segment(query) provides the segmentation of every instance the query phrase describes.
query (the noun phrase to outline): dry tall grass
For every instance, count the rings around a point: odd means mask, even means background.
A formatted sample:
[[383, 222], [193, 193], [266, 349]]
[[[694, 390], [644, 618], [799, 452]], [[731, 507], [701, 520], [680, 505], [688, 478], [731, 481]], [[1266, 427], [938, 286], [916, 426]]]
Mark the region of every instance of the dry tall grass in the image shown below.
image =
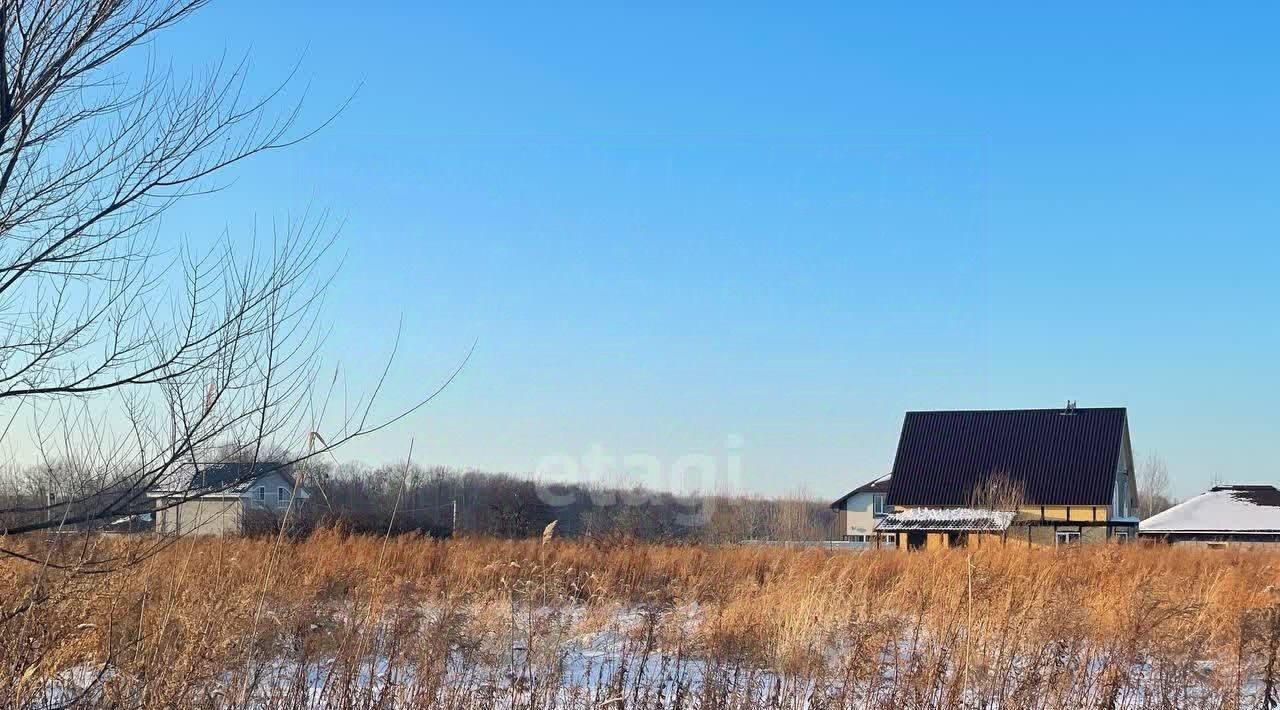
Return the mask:
[[[0, 630], [1, 694], [10, 705], [65, 700], [101, 674], [101, 681], [82, 698], [88, 705], [128, 707], [482, 707], [1235, 708], [1268, 707], [1280, 672], [1280, 554], [1118, 546], [1042, 550], [988, 548], [939, 552], [847, 552], [727, 547], [677, 547], [472, 539], [444, 542], [402, 536], [388, 541], [324, 532], [283, 549], [265, 585], [273, 541], [219, 539], [187, 540], [123, 573], [84, 578], [68, 588], [58, 572], [9, 561], [0, 568], [5, 588], [15, 591]], [[100, 541], [122, 555], [138, 542]], [[22, 611], [29, 593], [49, 597]]]

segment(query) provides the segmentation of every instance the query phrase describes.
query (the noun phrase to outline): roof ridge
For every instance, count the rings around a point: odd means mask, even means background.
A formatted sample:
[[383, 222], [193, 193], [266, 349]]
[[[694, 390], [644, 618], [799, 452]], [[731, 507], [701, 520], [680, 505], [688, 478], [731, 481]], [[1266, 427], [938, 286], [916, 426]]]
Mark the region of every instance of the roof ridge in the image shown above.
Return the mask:
[[[1054, 408], [986, 409], [943, 409], [921, 410], [907, 410], [906, 414], [955, 414], [978, 413], [984, 414], [999, 413], [1060, 413], [1065, 411], [1065, 407], [1056, 407]], [[1126, 406], [1111, 406], [1109, 407], [1077, 407], [1071, 410], [1075, 412], [1122, 411], [1128, 411]]]

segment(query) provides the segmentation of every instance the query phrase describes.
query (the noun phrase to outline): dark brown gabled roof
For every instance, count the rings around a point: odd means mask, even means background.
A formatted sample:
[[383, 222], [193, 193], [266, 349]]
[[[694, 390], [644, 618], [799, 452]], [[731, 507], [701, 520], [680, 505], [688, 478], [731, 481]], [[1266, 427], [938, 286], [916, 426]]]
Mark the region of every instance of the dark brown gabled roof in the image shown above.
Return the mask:
[[888, 493], [890, 484], [890, 475], [885, 475], [859, 486], [832, 503], [830, 507], [833, 509], [838, 509], [842, 507], [848, 499], [857, 494], [866, 492], [877, 493]]
[[888, 503], [903, 506], [956, 506], [968, 504], [974, 487], [991, 475], [1004, 475], [1024, 488], [1026, 505], [1109, 505], [1127, 424], [1125, 408], [1075, 408], [1069, 413], [1061, 409], [907, 412], [893, 468]]

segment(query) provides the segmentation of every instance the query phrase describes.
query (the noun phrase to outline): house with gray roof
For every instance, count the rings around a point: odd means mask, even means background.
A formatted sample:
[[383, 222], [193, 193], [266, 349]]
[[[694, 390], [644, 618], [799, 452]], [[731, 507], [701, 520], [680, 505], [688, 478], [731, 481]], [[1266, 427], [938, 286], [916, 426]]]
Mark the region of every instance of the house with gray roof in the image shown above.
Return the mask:
[[295, 479], [288, 465], [278, 462], [241, 463], [237, 462], [221, 462], [207, 465], [196, 464], [180, 486], [154, 489], [146, 494], [155, 504], [154, 526], [156, 533], [173, 535], [182, 534], [218, 535], [242, 533], [247, 522], [256, 515], [269, 518], [281, 516], [291, 505], [295, 515], [311, 496]]

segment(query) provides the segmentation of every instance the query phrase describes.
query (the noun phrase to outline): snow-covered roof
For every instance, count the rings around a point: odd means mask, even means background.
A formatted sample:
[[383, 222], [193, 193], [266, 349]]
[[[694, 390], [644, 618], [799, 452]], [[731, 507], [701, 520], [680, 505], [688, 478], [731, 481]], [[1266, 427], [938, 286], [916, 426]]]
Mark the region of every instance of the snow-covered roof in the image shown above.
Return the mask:
[[1280, 533], [1280, 490], [1271, 485], [1228, 485], [1214, 487], [1209, 491], [1142, 521], [1139, 527], [1139, 533], [1161, 534], [1178, 533]]
[[1017, 514], [1011, 511], [997, 511], [973, 508], [911, 508], [906, 510], [891, 514], [880, 520], [876, 527], [877, 532], [933, 530], [937, 531], [1005, 531], [1013, 521]]

